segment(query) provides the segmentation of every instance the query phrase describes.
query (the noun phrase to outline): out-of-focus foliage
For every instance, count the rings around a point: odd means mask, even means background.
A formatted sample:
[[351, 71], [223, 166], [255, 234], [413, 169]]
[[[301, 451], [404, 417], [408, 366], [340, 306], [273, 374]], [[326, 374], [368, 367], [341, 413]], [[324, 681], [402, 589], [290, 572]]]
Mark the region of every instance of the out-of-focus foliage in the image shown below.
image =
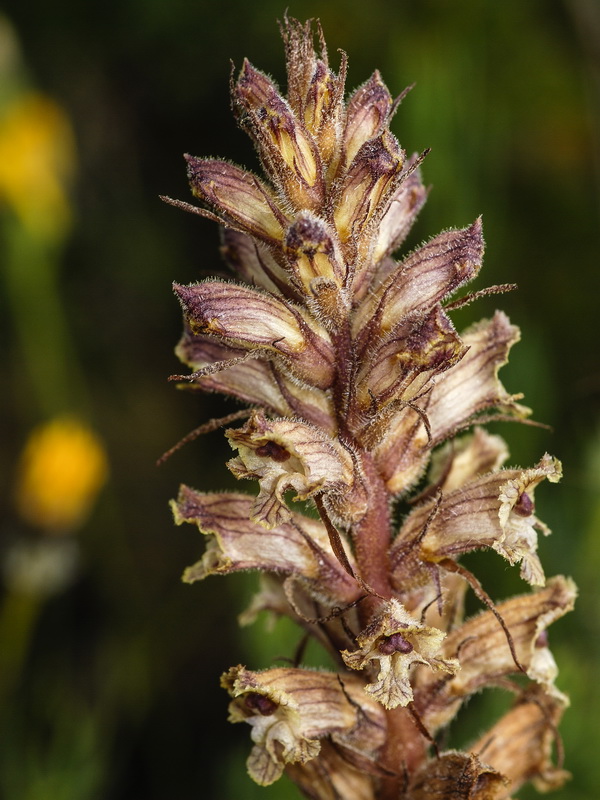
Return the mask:
[[[238, 631], [234, 619], [255, 584], [252, 576], [187, 586], [178, 583], [182, 568], [198, 559], [203, 544], [192, 532], [172, 525], [167, 505], [181, 481], [205, 490], [227, 487], [227, 447], [219, 431], [186, 447], [158, 470], [155, 459], [196, 424], [231, 411], [220, 399], [176, 392], [164, 379], [179, 368], [172, 351], [180, 332], [180, 310], [169, 292], [172, 279], [184, 284], [221, 269], [215, 226], [160, 204], [159, 193], [189, 199], [181, 153], [222, 156], [253, 167], [252, 148], [231, 120], [228, 95], [229, 58], [239, 66], [244, 55], [283, 82], [283, 55], [276, 24], [286, 5], [230, 1], [224, 4], [130, 0], [81, 3], [6, 0], [0, 30], [0, 277], [1, 403], [2, 559], [27, 544], [29, 554], [45, 548], [46, 534], [19, 513], [15, 496], [19, 456], [33, 427], [66, 412], [87, 420], [108, 454], [110, 483], [77, 533], [77, 556], [61, 589], [41, 596], [5, 582], [0, 628], [2, 642], [0, 756], [0, 794], [10, 800], [67, 799], [147, 800], [285, 796], [282, 786], [259, 790], [244, 777], [245, 732], [226, 724], [227, 697], [217, 689], [219, 673], [235, 662], [259, 669], [293, 653], [298, 641], [283, 625], [276, 646], [261, 641], [261, 625]], [[561, 671], [559, 685], [573, 697], [562, 728], [572, 781], [556, 800], [595, 798], [600, 776], [593, 720], [599, 715], [600, 629], [597, 584], [600, 555], [598, 496], [600, 361], [594, 328], [599, 292], [600, 113], [600, 12], [595, 0], [496, 2], [492, 0], [391, 0], [313, 2], [298, 0], [287, 5], [293, 17], [320, 16], [332, 54], [340, 46], [350, 54], [349, 86], [357, 86], [377, 67], [393, 92], [417, 82], [397, 114], [393, 128], [407, 151], [433, 148], [422, 170], [432, 190], [412, 245], [445, 227], [466, 225], [482, 212], [488, 251], [479, 284], [517, 282], [520, 289], [500, 302], [524, 333], [502, 378], [509, 390], [523, 392], [537, 419], [554, 429], [503, 426], [515, 463], [529, 465], [548, 449], [564, 461], [563, 484], [540, 493], [539, 504], [554, 533], [540, 545], [547, 572], [573, 574], [582, 589], [578, 608], [554, 631], [553, 646]], [[519, 590], [517, 570], [487, 571], [487, 590], [496, 598]], [[477, 735], [480, 716], [503, 701], [499, 693], [472, 703], [461, 739]], [[494, 311], [494, 297], [456, 314], [459, 326]], [[318, 652], [309, 652], [308, 663], [320, 664]]]

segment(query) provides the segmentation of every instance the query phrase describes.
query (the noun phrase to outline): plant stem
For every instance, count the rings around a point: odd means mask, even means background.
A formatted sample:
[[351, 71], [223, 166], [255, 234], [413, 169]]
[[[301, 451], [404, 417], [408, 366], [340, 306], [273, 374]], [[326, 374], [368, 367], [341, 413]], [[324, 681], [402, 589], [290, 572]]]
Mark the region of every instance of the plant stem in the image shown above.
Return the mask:
[[[361, 461], [364, 481], [368, 496], [368, 504], [367, 511], [353, 531], [355, 551], [359, 574], [365, 583], [381, 596], [387, 598], [392, 597], [393, 591], [390, 581], [388, 554], [391, 537], [391, 525], [389, 509], [389, 496], [383, 480], [374, 463], [373, 455], [363, 450]], [[371, 604], [367, 601], [360, 607], [363, 613]]]

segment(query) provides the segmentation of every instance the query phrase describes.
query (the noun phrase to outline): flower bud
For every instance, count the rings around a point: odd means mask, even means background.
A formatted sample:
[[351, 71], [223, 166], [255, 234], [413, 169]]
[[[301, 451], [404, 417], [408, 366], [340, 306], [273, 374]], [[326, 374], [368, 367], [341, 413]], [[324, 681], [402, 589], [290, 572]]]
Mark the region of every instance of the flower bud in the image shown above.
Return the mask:
[[345, 151], [345, 164], [349, 165], [362, 146], [368, 141], [381, 133], [388, 119], [392, 106], [392, 98], [377, 69], [368, 81], [358, 88], [351, 97], [348, 104], [346, 123], [343, 140]]
[[360, 250], [361, 238], [370, 222], [382, 214], [387, 208], [386, 199], [395, 186], [395, 179], [401, 171], [403, 162], [403, 153], [394, 136], [388, 131], [384, 131], [380, 136], [363, 144], [357, 153], [341, 183], [337, 193], [337, 201], [334, 213], [334, 221], [346, 258], [356, 257]]
[[273, 180], [281, 182], [291, 203], [298, 208], [318, 208], [324, 197], [324, 187], [322, 173], [322, 163], [315, 143], [302, 124], [295, 116], [288, 104], [279, 94], [273, 82], [245, 60], [238, 81], [233, 90], [233, 98], [248, 116], [242, 118], [242, 124], [247, 127], [260, 149], [265, 165]]
[[192, 333], [216, 336], [230, 344], [250, 350], [258, 348], [282, 357], [296, 375], [312, 385], [327, 389], [333, 379], [332, 349], [328, 334], [311, 316], [271, 295], [240, 285], [214, 280], [191, 286], [173, 285], [188, 319]]
[[210, 159], [200, 159], [186, 154], [188, 165], [188, 176], [194, 196], [213, 206], [224, 222], [244, 231], [268, 243], [275, 243], [281, 241], [287, 220], [277, 206], [274, 198], [261, 181], [251, 174], [227, 162]]
[[339, 287], [343, 281], [343, 265], [335, 239], [325, 223], [316, 216], [306, 213], [299, 215], [287, 231], [284, 244], [286, 256], [294, 272], [295, 281], [306, 293], [310, 293], [310, 283], [316, 276], [334, 280]]

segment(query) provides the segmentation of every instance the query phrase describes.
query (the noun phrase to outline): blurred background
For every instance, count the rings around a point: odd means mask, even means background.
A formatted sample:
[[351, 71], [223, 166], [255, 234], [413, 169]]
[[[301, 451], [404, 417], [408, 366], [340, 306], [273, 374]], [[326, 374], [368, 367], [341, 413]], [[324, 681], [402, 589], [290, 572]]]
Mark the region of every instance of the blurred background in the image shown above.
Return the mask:
[[[180, 369], [173, 353], [182, 322], [169, 284], [190, 282], [221, 269], [215, 225], [162, 204], [159, 193], [189, 200], [182, 154], [222, 156], [254, 168], [256, 156], [229, 114], [230, 58], [238, 68], [244, 56], [284, 83], [283, 50], [277, 28], [285, 3], [195, 0], [90, 0], [84, 3], [5, 0], [0, 21], [0, 216], [1, 450], [0, 797], [7, 800], [170, 800], [298, 797], [286, 780], [264, 790], [245, 778], [244, 762], [250, 746], [247, 728], [226, 723], [227, 696], [217, 688], [220, 673], [237, 662], [260, 669], [293, 652], [298, 637], [280, 622], [272, 639], [261, 624], [240, 631], [235, 621], [255, 586], [255, 576], [241, 575], [186, 587], [178, 579], [184, 568], [202, 556], [201, 536], [190, 526], [174, 528], [167, 504], [181, 482], [210, 491], [234, 486], [224, 464], [229, 452], [220, 431], [190, 444], [157, 469], [156, 459], [196, 425], [235, 409], [227, 400], [176, 390], [166, 377]], [[572, 783], [554, 795], [558, 800], [597, 798], [600, 647], [598, 580], [600, 567], [600, 360], [598, 343], [600, 271], [600, 5], [594, 0], [495, 2], [491, 0], [331, 0], [326, 3], [290, 0], [290, 16], [321, 18], [335, 67], [338, 47], [350, 54], [349, 89], [359, 85], [378, 67], [393, 95], [415, 82], [392, 127], [408, 152], [432, 147], [423, 172], [433, 191], [408, 244], [412, 246], [445, 228], [465, 226], [482, 213], [487, 245], [485, 268], [475, 287], [516, 281], [520, 290], [501, 298], [488, 298], [454, 316], [461, 327], [501, 306], [522, 329], [523, 338], [501, 376], [509, 391], [525, 393], [525, 401], [550, 429], [502, 425], [515, 464], [530, 466], [547, 450], [562, 459], [566, 474], [560, 486], [539, 488], [539, 514], [554, 532], [539, 545], [546, 572], [573, 574], [582, 590], [576, 611], [552, 627], [552, 645], [561, 670], [558, 685], [572, 697], [561, 729]], [[517, 573], [486, 553], [476, 563], [487, 590], [496, 600], [525, 589]], [[498, 700], [493, 692], [470, 703], [459, 738], [475, 735]]]

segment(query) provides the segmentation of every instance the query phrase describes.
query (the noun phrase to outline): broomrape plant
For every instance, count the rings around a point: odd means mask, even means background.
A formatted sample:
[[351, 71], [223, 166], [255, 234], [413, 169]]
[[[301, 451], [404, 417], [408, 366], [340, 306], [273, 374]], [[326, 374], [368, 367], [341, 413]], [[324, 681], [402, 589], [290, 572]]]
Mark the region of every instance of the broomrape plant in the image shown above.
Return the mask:
[[[449, 313], [477, 297], [511, 288], [501, 285], [448, 301], [479, 274], [483, 253], [481, 220], [461, 230], [446, 230], [397, 262], [391, 255], [401, 246], [427, 197], [419, 170], [424, 154], [406, 157], [388, 125], [404, 94], [394, 101], [377, 71], [344, 102], [345, 53], [337, 75], [330, 67], [320, 26], [315, 49], [312, 24], [286, 18], [281, 28], [286, 52], [288, 92], [285, 99], [271, 79], [246, 61], [231, 90], [238, 123], [254, 140], [267, 178], [263, 179], [226, 161], [186, 156], [191, 189], [202, 207], [166, 200], [220, 224], [223, 255], [237, 277], [174, 287], [183, 308], [186, 327], [176, 353], [193, 372], [173, 378], [242, 400], [249, 407], [197, 429], [200, 433], [241, 419], [244, 423], [225, 432], [235, 454], [227, 466], [237, 478], [258, 481], [258, 493], [203, 493], [184, 486], [173, 506], [176, 522], [196, 524], [208, 543], [202, 559], [183, 574], [186, 582], [245, 569], [261, 573], [261, 588], [243, 619], [250, 622], [262, 610], [289, 617], [327, 649], [337, 664], [336, 673], [283, 666], [257, 672], [235, 665], [220, 680], [231, 697], [230, 720], [250, 724], [252, 744], [247, 770], [258, 784], [269, 785], [286, 772], [306, 797], [330, 800], [457, 798], [496, 800], [510, 797], [527, 780], [544, 790], [560, 786], [568, 775], [561, 767], [557, 725], [568, 700], [554, 686], [557, 669], [548, 645], [546, 627], [572, 608], [576, 589], [567, 577], [546, 579], [537, 553], [537, 532], [550, 533], [535, 515], [534, 493], [541, 480], [559, 481], [561, 464], [547, 454], [531, 469], [505, 468], [508, 452], [504, 441], [480, 426], [491, 419], [525, 419], [530, 412], [505, 390], [497, 376], [520, 332], [501, 311], [458, 334]], [[470, 696], [491, 685], [514, 693], [514, 706], [465, 751], [444, 750], [437, 741]], [[461, 555], [487, 547], [515, 566], [533, 590], [495, 605], [475, 576], [460, 563]], [[463, 598], [469, 586], [485, 607], [478, 616], [463, 620]], [[318, 511], [318, 519], [287, 507], [289, 493]], [[409, 511], [397, 531], [393, 523], [393, 506], [402, 497]]]

